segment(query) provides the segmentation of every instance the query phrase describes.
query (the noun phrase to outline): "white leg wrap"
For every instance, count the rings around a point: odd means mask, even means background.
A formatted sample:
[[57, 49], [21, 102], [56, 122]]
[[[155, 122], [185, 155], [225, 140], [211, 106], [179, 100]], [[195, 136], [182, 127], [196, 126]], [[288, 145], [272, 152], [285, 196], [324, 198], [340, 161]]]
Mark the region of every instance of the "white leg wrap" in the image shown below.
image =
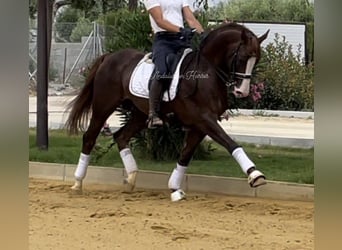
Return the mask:
[[173, 171], [169, 179], [168, 185], [169, 189], [173, 189], [177, 190], [180, 189], [181, 184], [183, 180], [184, 175], [186, 171], [187, 167], [183, 166], [182, 166], [177, 163], [177, 166]]
[[232, 152], [232, 156], [233, 156], [240, 166], [242, 170], [245, 174], [247, 174], [247, 170], [252, 167], [255, 167], [255, 165], [248, 157], [244, 151], [243, 148], [239, 147]]
[[129, 174], [133, 172], [138, 171], [138, 168], [135, 160], [130, 149], [128, 148], [126, 148], [120, 151], [120, 155], [126, 171], [128, 175]]
[[77, 167], [75, 171], [74, 176], [76, 179], [77, 180], [81, 181], [82, 180], [85, 178], [88, 166], [90, 159], [90, 155], [88, 155], [81, 153], [80, 156]]

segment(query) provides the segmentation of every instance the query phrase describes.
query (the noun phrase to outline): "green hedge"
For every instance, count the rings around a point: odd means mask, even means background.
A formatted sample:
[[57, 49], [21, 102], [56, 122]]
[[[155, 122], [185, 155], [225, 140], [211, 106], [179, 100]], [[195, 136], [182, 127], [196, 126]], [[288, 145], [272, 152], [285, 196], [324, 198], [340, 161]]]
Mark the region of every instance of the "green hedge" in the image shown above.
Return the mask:
[[257, 70], [259, 71], [257, 76], [260, 81], [264, 81], [264, 88], [261, 99], [257, 104], [257, 108], [263, 109], [280, 110], [307, 111], [314, 111], [314, 85], [313, 81], [314, 75], [314, 64], [305, 64], [303, 60], [300, 57], [300, 50], [297, 51], [297, 54], [293, 53], [290, 46], [284, 37], [280, 38], [277, 34], [274, 42], [268, 45], [263, 52], [261, 60]]
[[105, 47], [108, 52], [114, 52], [121, 49], [128, 48], [135, 48], [145, 52], [151, 51], [152, 41], [152, 33], [147, 12], [139, 9], [133, 12], [131, 12], [126, 9], [119, 9], [119, 10], [111, 12], [105, 15], [100, 21], [104, 23], [105, 37]]

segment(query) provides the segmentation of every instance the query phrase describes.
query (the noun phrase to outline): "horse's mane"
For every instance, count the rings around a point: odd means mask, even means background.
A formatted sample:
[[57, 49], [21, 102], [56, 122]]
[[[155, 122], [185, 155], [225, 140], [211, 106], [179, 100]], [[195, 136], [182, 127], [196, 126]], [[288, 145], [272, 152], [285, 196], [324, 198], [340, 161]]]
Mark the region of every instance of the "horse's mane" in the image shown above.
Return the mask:
[[223, 23], [217, 26], [213, 31], [221, 31], [227, 29], [232, 29], [243, 30], [248, 28], [244, 27], [246, 26], [233, 22], [229, 23]]
[[227, 30], [236, 30], [241, 32], [244, 30], [254, 36], [254, 33], [248, 29], [248, 28], [243, 25], [236, 23], [222, 23], [212, 30], [208, 30], [204, 32], [207, 33], [206, 37], [201, 42], [200, 47], [201, 47], [205, 46], [207, 42], [211, 40], [211, 38], [217, 35], [217, 34]]

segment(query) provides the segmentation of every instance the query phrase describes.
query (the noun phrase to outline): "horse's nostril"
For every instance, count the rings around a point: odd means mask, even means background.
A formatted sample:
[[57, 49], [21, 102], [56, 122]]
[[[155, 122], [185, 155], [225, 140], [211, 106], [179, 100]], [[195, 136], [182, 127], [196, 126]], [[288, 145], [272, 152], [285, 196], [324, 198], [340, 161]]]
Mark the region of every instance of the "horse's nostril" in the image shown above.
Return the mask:
[[240, 91], [237, 91], [235, 92], [237, 97], [242, 97], [243, 95], [244, 94]]
[[249, 95], [239, 90], [236, 90], [232, 93], [234, 93], [235, 97], [240, 98], [247, 97], [245, 96]]

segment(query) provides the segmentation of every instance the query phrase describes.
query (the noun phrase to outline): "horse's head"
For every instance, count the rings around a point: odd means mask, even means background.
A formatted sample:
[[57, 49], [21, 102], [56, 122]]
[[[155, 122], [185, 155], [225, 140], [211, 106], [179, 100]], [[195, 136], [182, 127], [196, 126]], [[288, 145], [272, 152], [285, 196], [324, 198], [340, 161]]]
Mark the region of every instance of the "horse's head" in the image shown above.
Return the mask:
[[219, 75], [223, 78], [227, 78], [225, 81], [228, 87], [232, 87], [232, 92], [237, 98], [249, 96], [250, 82], [252, 74], [252, 70], [260, 58], [261, 49], [260, 45], [267, 37], [269, 30], [262, 36], [258, 37], [251, 31], [244, 26], [234, 23], [222, 25], [208, 33], [207, 37], [202, 41], [201, 48], [201, 54], [205, 56], [216, 68]]

